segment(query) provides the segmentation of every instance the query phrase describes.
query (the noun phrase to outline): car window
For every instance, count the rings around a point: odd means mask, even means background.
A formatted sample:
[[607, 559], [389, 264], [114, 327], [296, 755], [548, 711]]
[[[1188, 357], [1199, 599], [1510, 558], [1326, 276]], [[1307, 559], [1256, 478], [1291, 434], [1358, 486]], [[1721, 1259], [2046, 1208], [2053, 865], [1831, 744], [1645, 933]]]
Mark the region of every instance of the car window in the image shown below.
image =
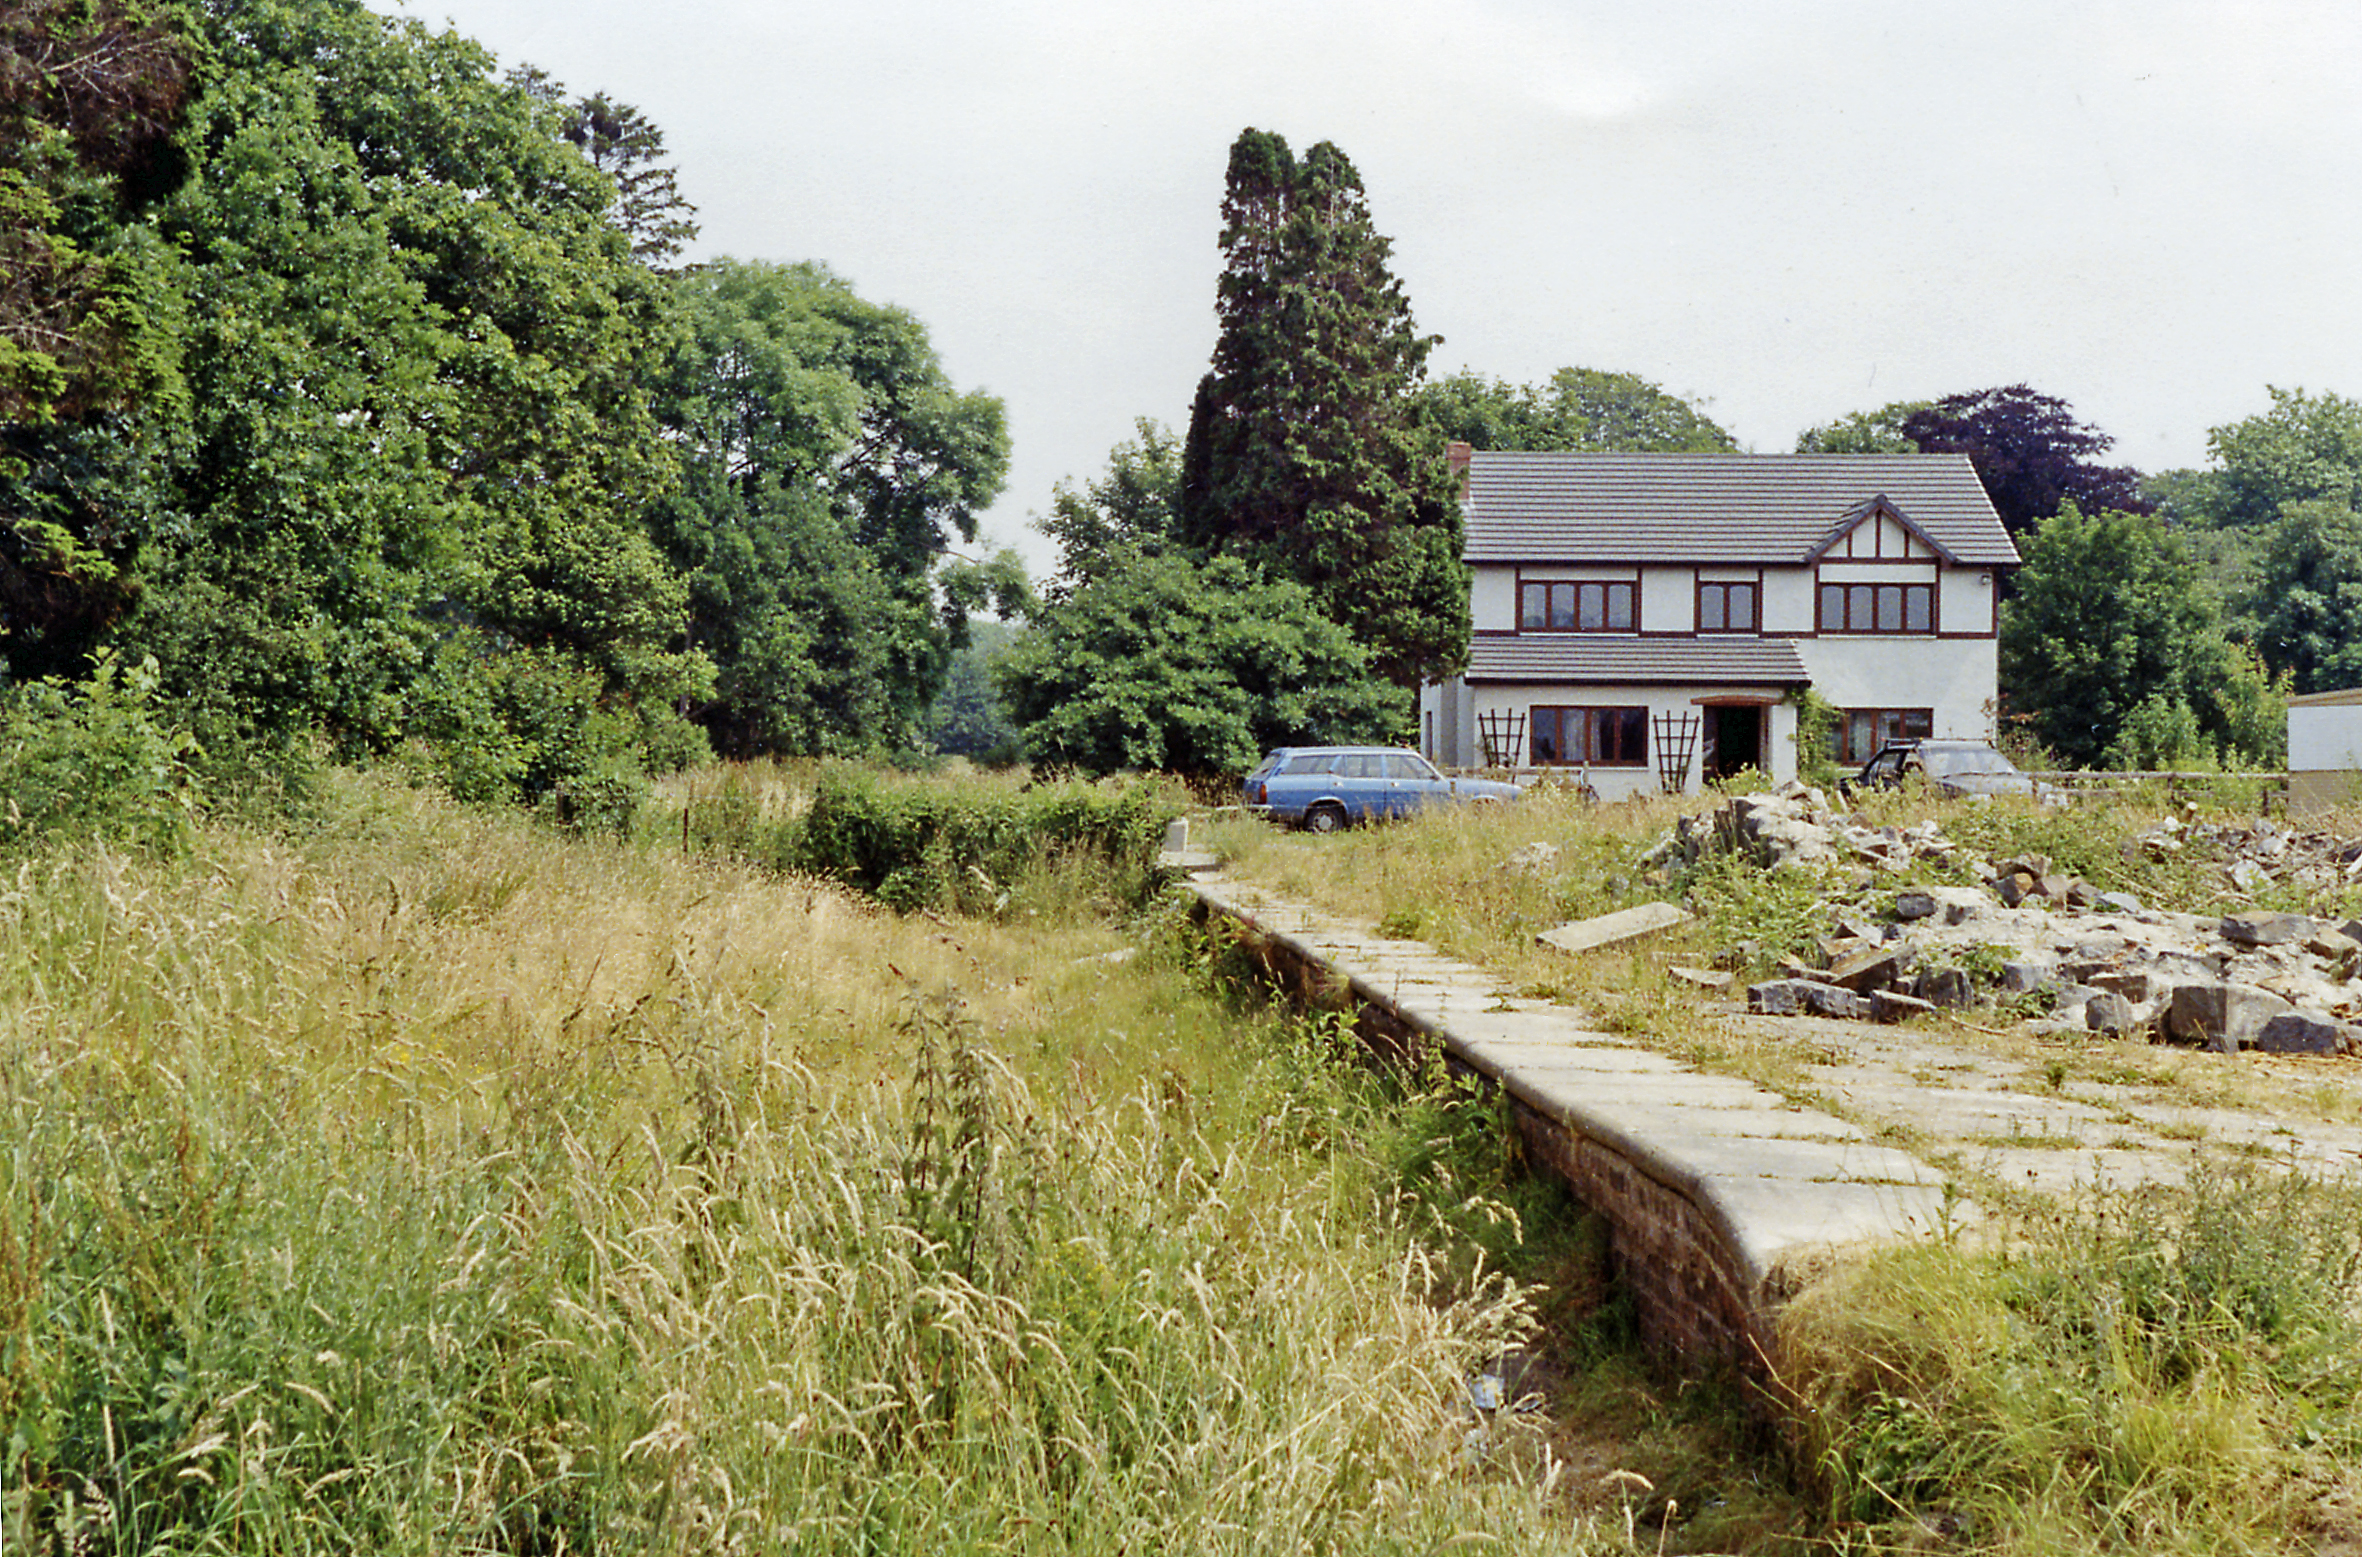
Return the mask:
[[1927, 767], [1931, 773], [1945, 777], [1986, 774], [2011, 774], [2017, 771], [2011, 763], [1996, 750], [1985, 748], [1930, 752], [1925, 754]]
[[1337, 755], [1329, 752], [1299, 755], [1288, 759], [1281, 771], [1286, 775], [1300, 775], [1329, 772]]
[[1408, 753], [1395, 753], [1388, 756], [1390, 776], [1401, 779], [1428, 782], [1439, 782], [1442, 775], [1422, 757]]
[[1373, 759], [1362, 753], [1348, 753], [1337, 758], [1331, 770], [1339, 777], [1350, 778], [1360, 778], [1373, 776]]

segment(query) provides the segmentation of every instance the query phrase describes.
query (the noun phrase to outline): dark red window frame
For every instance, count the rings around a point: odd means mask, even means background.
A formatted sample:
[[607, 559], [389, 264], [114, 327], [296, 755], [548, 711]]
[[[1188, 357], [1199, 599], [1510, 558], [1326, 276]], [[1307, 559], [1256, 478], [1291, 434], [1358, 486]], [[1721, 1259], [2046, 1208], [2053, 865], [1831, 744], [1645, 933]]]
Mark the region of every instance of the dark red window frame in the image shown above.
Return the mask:
[[1643, 706], [1535, 706], [1529, 710], [1532, 762], [1537, 767], [1553, 766], [1646, 767], [1648, 762], [1648, 709]]

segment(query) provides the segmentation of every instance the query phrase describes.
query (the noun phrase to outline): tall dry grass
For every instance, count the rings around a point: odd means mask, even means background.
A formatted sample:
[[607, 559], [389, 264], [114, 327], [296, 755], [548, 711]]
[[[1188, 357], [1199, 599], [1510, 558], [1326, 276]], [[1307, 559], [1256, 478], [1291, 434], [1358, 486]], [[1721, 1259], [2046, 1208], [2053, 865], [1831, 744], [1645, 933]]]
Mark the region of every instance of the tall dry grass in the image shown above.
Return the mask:
[[9, 1551], [1426, 1551], [1453, 1544], [1551, 1552], [1617, 1550], [1623, 1536], [1572, 1517], [1546, 1444], [1503, 1421], [1472, 1442], [1465, 1377], [1528, 1325], [1528, 1296], [1445, 1252], [1353, 1134], [1355, 1078], [1282, 1025], [1212, 1000], [1184, 935], [1155, 940], [1045, 913], [994, 923], [888, 915], [823, 886], [652, 848], [572, 840], [364, 779], [338, 778], [316, 825], [296, 836], [210, 831], [184, 861], [80, 850], [26, 860], [0, 888], [0, 1534]]

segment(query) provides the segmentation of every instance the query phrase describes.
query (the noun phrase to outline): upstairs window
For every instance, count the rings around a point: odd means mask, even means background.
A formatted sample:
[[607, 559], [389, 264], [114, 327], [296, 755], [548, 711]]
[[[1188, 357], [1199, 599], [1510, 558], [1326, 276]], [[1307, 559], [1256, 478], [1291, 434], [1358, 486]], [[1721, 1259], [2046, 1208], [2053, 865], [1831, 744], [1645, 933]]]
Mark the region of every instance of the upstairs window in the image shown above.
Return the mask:
[[1819, 630], [1824, 633], [1925, 634], [1935, 632], [1933, 584], [1850, 584], [1822, 583], [1819, 593]]
[[1520, 630], [1528, 631], [1635, 632], [1637, 585], [1630, 581], [1575, 582], [1526, 583], [1521, 586]]
[[1700, 633], [1754, 633], [1757, 629], [1757, 585], [1752, 582], [1701, 582], [1698, 587], [1697, 625]]

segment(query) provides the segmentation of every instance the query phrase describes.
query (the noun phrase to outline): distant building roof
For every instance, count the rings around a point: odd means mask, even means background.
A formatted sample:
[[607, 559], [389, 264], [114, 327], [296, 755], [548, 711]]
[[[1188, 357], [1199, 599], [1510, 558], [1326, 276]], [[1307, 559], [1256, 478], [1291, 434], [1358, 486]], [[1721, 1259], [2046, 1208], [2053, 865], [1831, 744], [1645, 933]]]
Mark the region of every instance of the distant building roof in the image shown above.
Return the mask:
[[1966, 566], [2010, 565], [2020, 559], [1966, 455], [1827, 455], [1608, 454], [1477, 451], [1469, 458], [1465, 554], [1471, 563], [1551, 562], [1803, 564], [1852, 523], [1870, 515], [1878, 497], [1951, 560]]
[[1473, 636], [1465, 678], [1469, 683], [1523, 681], [1789, 686], [1810, 680], [1793, 639], [1730, 637], [1667, 638], [1579, 633], [1531, 634], [1479, 634]]

